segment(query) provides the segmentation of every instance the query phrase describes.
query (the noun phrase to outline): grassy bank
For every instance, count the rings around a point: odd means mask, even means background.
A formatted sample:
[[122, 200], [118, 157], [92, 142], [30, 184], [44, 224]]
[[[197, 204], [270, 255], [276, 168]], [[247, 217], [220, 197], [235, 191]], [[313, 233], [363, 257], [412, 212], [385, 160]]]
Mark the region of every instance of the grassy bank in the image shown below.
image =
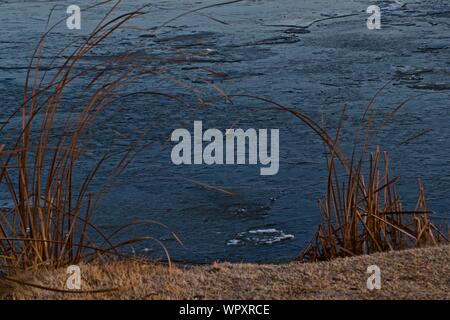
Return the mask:
[[[208, 266], [175, 266], [170, 270], [164, 265], [131, 262], [118, 262], [105, 265], [82, 265], [82, 290], [112, 289], [102, 293], [65, 293], [3, 283], [3, 298], [26, 299], [450, 299], [450, 245], [431, 248], [416, 249], [336, 259], [329, 262], [307, 263], [292, 262], [287, 264], [273, 265], [216, 263]], [[67, 277], [65, 268], [36, 274], [23, 275], [22, 280], [35, 284], [64, 290]], [[369, 291], [366, 287], [367, 275], [367, 267], [374, 264], [381, 268], [382, 290]]]

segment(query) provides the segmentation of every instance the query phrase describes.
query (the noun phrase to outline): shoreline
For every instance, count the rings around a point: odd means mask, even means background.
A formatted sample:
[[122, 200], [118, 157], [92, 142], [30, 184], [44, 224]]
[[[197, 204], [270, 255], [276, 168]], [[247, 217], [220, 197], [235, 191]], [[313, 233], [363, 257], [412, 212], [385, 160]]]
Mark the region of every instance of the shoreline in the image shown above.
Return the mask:
[[[215, 263], [205, 266], [174, 265], [171, 269], [161, 264], [125, 261], [113, 262], [102, 265], [81, 265], [82, 279], [82, 290], [97, 290], [108, 289], [105, 293], [65, 293], [45, 290], [8, 283], [0, 283], [0, 298], [5, 299], [155, 299], [161, 300], [206, 299], [294, 299], [420, 299], [450, 299], [450, 245], [444, 246], [396, 251], [346, 258], [340, 258], [325, 262], [309, 263], [294, 262], [281, 264]], [[67, 276], [65, 268], [32, 275], [23, 275], [19, 280], [64, 291]], [[381, 270], [381, 290], [368, 291], [366, 284], [368, 276], [367, 269], [370, 265], [378, 265]]]

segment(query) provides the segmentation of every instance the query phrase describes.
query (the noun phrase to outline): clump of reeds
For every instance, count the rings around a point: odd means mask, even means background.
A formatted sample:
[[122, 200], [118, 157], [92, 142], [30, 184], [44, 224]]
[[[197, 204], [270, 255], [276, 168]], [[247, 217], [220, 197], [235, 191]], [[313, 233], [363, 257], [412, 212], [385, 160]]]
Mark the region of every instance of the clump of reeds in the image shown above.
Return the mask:
[[409, 211], [402, 206], [396, 185], [399, 177], [391, 177], [389, 170], [388, 152], [381, 152], [378, 145], [372, 153], [367, 154], [368, 144], [368, 133], [363, 145], [360, 159], [355, 160], [356, 139], [350, 163], [339, 158], [336, 152], [339, 148], [338, 143], [339, 130], [333, 144], [326, 144], [327, 188], [323, 199], [318, 201], [321, 215], [321, 221], [312, 241], [303, 251], [299, 257], [300, 260], [309, 261], [327, 260], [338, 257], [352, 256], [385, 251], [436, 245], [442, 242], [449, 242], [444, 233], [429, 219], [432, 212], [427, 209], [424, 187], [422, 183], [418, 181], [418, 198], [414, 209]]
[[378, 147], [370, 155], [368, 172], [364, 175], [360, 167], [354, 169], [342, 177], [338, 172], [337, 166], [334, 155], [329, 155], [326, 160], [328, 173], [327, 189], [323, 199], [319, 201], [321, 216], [321, 222], [312, 242], [302, 253], [300, 259], [305, 260], [326, 260], [338, 257], [351, 256], [391, 250], [397, 250], [414, 247], [436, 245], [443, 240], [447, 240], [443, 233], [430, 221], [429, 216], [432, 212], [427, 209], [423, 184], [419, 183], [418, 199], [415, 209], [409, 212], [403, 208], [396, 187], [397, 178], [390, 180], [387, 152], [380, 152]]
[[[373, 106], [375, 100], [389, 83], [377, 91], [364, 110], [353, 146], [352, 154], [349, 158], [340, 146], [339, 141], [345, 113], [344, 107], [334, 139], [325, 128], [303, 112], [268, 99], [246, 94], [229, 95], [232, 97], [244, 97], [267, 103], [274, 109], [290, 114], [307, 126], [321, 138], [325, 149], [327, 172], [327, 188], [323, 199], [318, 202], [321, 213], [321, 222], [310, 244], [299, 255], [298, 260], [309, 261], [328, 260], [333, 258], [366, 254], [377, 252], [433, 245], [449, 241], [447, 235], [430, 220], [431, 211], [427, 209], [424, 187], [420, 181], [418, 187], [418, 198], [415, 208], [410, 211], [403, 209], [396, 187], [399, 177], [391, 178], [389, 171], [389, 164], [387, 152], [381, 152], [378, 146], [368, 156], [368, 151], [376, 135], [407, 103], [424, 94], [411, 97], [396, 106], [375, 126]], [[360, 153], [356, 156], [358, 148]]]
[[[44, 70], [56, 69], [52, 75], [40, 68], [46, 39], [52, 27], [41, 38], [30, 61], [23, 93], [23, 101], [10, 120], [17, 114], [21, 114], [21, 127], [14, 142], [0, 148], [0, 183], [11, 201], [11, 208], [0, 208], [0, 271], [10, 272], [43, 266], [57, 267], [107, 255], [124, 256], [118, 249], [125, 245], [148, 239], [155, 240], [150, 237], [141, 237], [113, 244], [111, 238], [116, 232], [106, 236], [92, 222], [92, 213], [95, 203], [90, 187], [101, 166], [107, 159], [108, 155], [102, 156], [85, 177], [80, 179], [75, 173], [83, 150], [81, 139], [99, 114], [104, 111], [126, 86], [128, 82], [144, 75], [156, 73], [154, 68], [139, 68], [127, 61], [127, 54], [112, 59], [104, 64], [81, 68], [77, 68], [83, 58], [129, 20], [144, 13], [140, 9], [115, 17], [109, 17], [121, 1], [117, 1], [89, 36], [64, 48]], [[76, 107], [74, 116], [66, 118], [63, 128], [56, 128], [55, 121], [61, 112], [63, 101], [73, 89], [71, 85], [78, 81], [84, 89], [75, 88], [82, 105]], [[133, 153], [131, 147], [124, 151], [111, 173], [112, 178], [123, 171]], [[8, 122], [0, 130], [4, 130]], [[130, 145], [136, 145], [134, 140]]]

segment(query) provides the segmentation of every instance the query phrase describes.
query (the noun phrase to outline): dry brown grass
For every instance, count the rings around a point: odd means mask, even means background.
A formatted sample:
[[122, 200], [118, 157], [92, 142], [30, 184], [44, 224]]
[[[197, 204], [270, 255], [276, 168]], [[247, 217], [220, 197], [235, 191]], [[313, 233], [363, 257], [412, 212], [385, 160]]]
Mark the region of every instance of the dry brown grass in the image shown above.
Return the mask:
[[[372, 109], [373, 98], [365, 111], [360, 123], [359, 135], [355, 138], [350, 162], [342, 160], [342, 153], [337, 153], [339, 139], [345, 112], [344, 108], [336, 133], [333, 144], [325, 144], [326, 164], [328, 174], [327, 187], [323, 200], [319, 200], [319, 206], [321, 213], [321, 223], [310, 245], [305, 248], [299, 257], [300, 260], [314, 261], [327, 260], [338, 257], [353, 256], [378, 252], [436, 245], [449, 242], [447, 235], [430, 220], [430, 216], [434, 213], [427, 208], [424, 187], [419, 180], [418, 187], [418, 197], [415, 207], [411, 210], [406, 210], [402, 204], [396, 187], [399, 177], [392, 177], [389, 170], [388, 152], [381, 152], [379, 146], [368, 155], [370, 144], [374, 137], [370, 132], [373, 116], [373, 111], [366, 123], [365, 116]], [[378, 125], [378, 130], [405, 104], [400, 104]], [[358, 158], [356, 155], [358, 149], [360, 153]]]
[[[116, 262], [103, 265], [82, 265], [82, 290], [99, 290], [117, 286], [117, 290], [100, 293], [65, 293], [40, 289], [11, 283], [3, 283], [3, 298], [8, 299], [450, 299], [450, 246], [397, 251], [347, 258], [339, 258], [331, 261], [315, 263], [302, 263], [298, 262], [276, 265], [216, 263], [208, 266], [176, 266], [169, 270], [166, 265], [131, 262]], [[28, 283], [63, 290], [67, 279], [66, 270], [62, 268], [57, 270], [43, 270], [38, 273], [22, 275], [20, 279]], [[368, 266], [377, 264], [381, 269], [381, 290], [369, 291], [366, 286]]]
[[389, 174], [388, 156], [386, 152], [381, 153], [378, 148], [370, 156], [368, 173], [364, 176], [362, 166], [364, 161], [360, 161], [358, 167], [353, 168], [342, 177], [339, 172], [333, 154], [327, 157], [328, 181], [326, 193], [323, 200], [319, 200], [319, 205], [321, 212], [321, 223], [312, 242], [301, 254], [300, 260], [327, 260], [338, 257], [352, 256], [377, 252], [435, 245], [449, 241], [441, 230], [433, 224], [429, 217], [433, 213], [427, 209], [423, 184], [419, 183], [418, 200], [414, 209], [410, 211], [405, 210], [402, 206], [396, 187], [397, 178], [392, 178]]
[[[82, 141], [88, 129], [93, 126], [98, 115], [111, 107], [113, 101], [136, 93], [124, 93], [131, 81], [160, 73], [159, 68], [136, 66], [132, 61], [130, 51], [99, 65], [81, 67], [84, 58], [127, 22], [146, 13], [143, 6], [134, 11], [116, 16], [112, 15], [122, 1], [107, 0], [86, 9], [112, 5], [88, 37], [69, 43], [45, 68], [40, 69], [45, 49], [45, 43], [50, 32], [64, 20], [60, 21], [44, 32], [30, 60], [23, 92], [23, 101], [0, 128], [1, 133], [16, 115], [21, 116], [21, 127], [14, 141], [0, 148], [0, 184], [6, 188], [12, 208], [0, 209], [0, 270], [9, 273], [47, 266], [57, 267], [105, 257], [111, 255], [124, 257], [119, 250], [122, 246], [145, 240], [160, 241], [148, 236], [135, 238], [119, 243], [113, 243], [111, 237], [124, 230], [123, 226], [109, 235], [102, 233], [92, 222], [93, 210], [98, 199], [93, 196], [91, 185], [98, 172], [110, 155], [100, 155], [98, 161], [83, 178], [75, 174], [84, 147]], [[119, 156], [115, 166], [109, 172], [109, 182], [123, 172], [135, 154], [139, 138], [129, 145]], [[80, 99], [80, 105], [68, 107], [64, 102], [75, 98]], [[145, 93], [173, 98], [163, 93], [151, 91]], [[65, 124], [61, 128], [54, 124], [57, 118]], [[48, 72], [53, 66], [57, 70], [53, 73]], [[70, 95], [78, 91], [76, 97]], [[154, 223], [148, 221], [136, 223]]]

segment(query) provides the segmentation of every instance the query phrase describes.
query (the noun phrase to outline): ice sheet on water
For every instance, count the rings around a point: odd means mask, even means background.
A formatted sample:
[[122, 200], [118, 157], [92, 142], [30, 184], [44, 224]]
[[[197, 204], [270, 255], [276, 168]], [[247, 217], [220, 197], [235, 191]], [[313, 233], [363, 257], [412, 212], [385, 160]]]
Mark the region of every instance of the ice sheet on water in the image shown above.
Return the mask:
[[287, 234], [280, 230], [273, 228], [269, 228], [265, 229], [254, 229], [243, 232], [238, 233], [234, 239], [227, 241], [227, 245], [230, 246], [240, 245], [248, 243], [258, 245], [271, 245], [283, 241], [289, 240], [294, 238], [294, 236], [290, 234]]
[[0, 209], [6, 210], [10, 210], [10, 209], [14, 208], [14, 204], [13, 201], [12, 201], [8, 199], [0, 199]]

